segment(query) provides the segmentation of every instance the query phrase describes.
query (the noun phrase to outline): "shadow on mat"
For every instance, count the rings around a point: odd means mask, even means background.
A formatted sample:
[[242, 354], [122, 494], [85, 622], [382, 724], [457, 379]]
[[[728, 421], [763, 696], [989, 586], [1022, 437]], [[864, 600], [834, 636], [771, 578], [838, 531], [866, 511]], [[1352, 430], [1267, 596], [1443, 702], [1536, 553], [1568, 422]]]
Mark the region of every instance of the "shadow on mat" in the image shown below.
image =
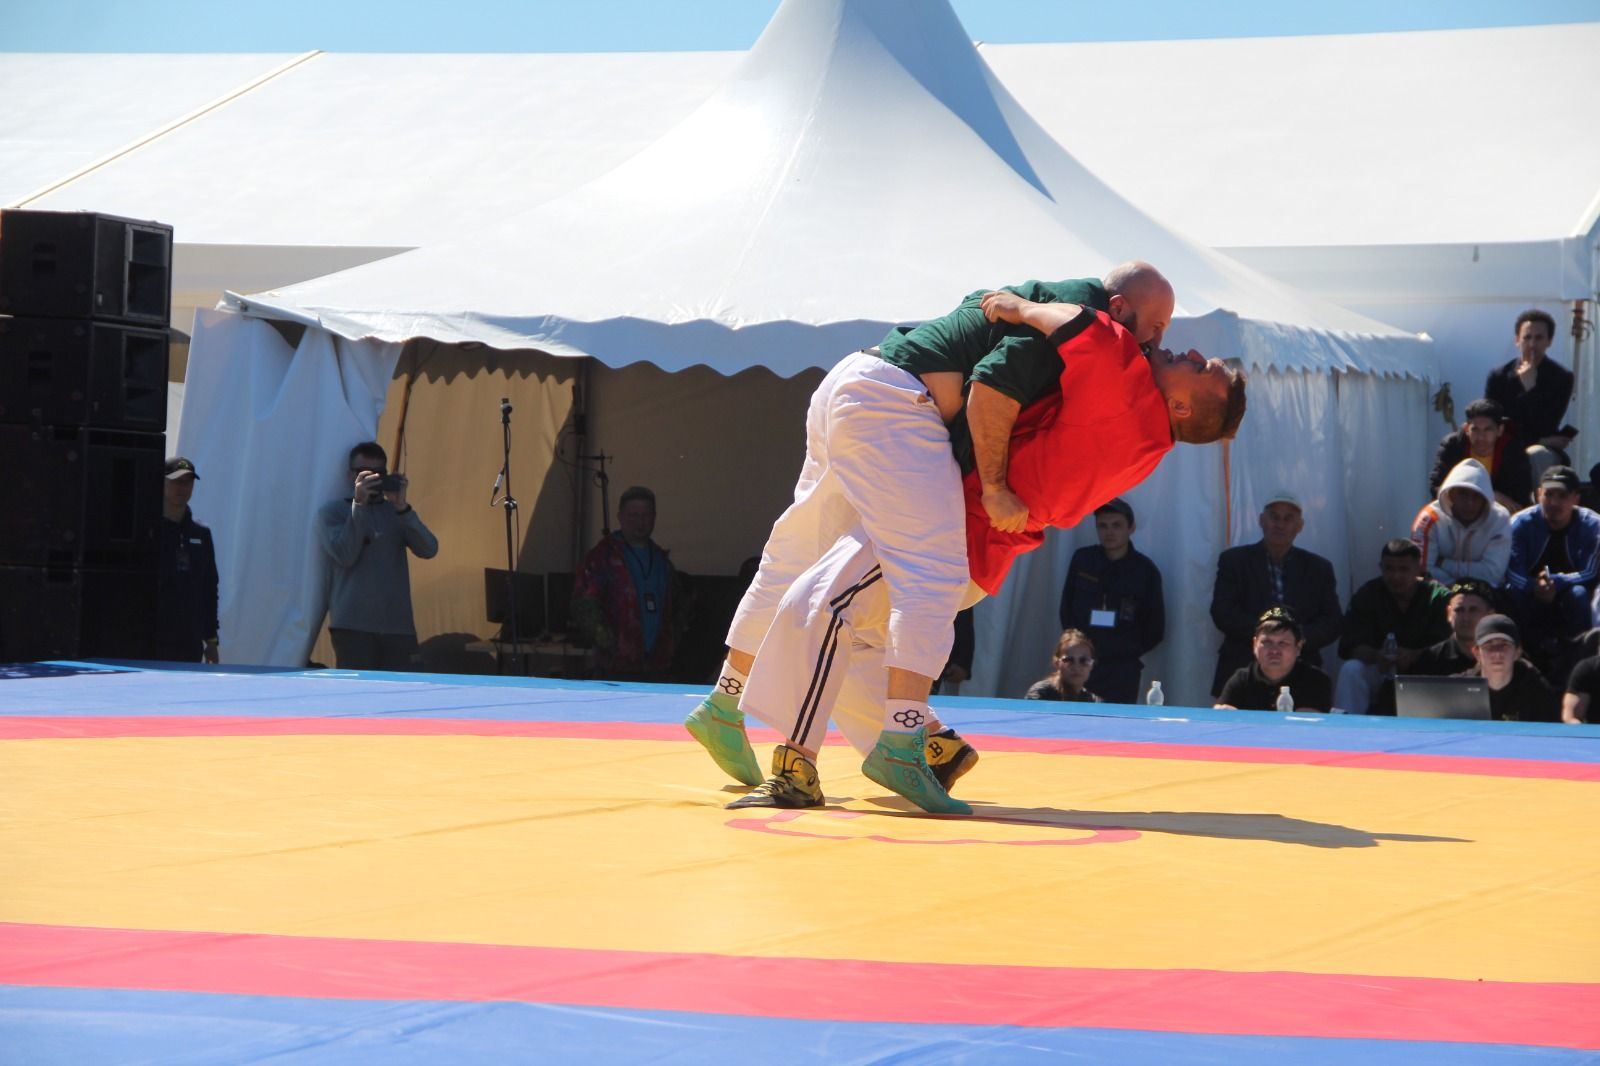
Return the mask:
[[[1468, 838], [1383, 833], [1265, 813], [1180, 812], [1119, 812], [1064, 810], [1052, 808], [1021, 808], [975, 803], [972, 817], [955, 816], [950, 820], [1092, 830], [1118, 829], [1224, 839], [1257, 840], [1322, 848], [1370, 848], [1385, 842], [1431, 843], [1472, 843]], [[885, 809], [880, 813], [893, 817], [929, 817], [902, 800], [875, 798], [864, 801]]]

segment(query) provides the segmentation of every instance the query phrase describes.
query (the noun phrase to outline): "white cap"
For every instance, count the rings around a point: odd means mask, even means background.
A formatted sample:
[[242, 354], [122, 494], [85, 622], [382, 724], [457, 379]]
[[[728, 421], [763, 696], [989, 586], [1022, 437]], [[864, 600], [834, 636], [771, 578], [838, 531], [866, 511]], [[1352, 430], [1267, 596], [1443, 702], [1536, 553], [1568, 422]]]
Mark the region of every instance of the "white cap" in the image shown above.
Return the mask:
[[1286, 489], [1277, 489], [1269, 495], [1262, 505], [1263, 510], [1275, 503], [1286, 503], [1294, 507], [1298, 510], [1303, 510], [1301, 502], [1297, 495]]

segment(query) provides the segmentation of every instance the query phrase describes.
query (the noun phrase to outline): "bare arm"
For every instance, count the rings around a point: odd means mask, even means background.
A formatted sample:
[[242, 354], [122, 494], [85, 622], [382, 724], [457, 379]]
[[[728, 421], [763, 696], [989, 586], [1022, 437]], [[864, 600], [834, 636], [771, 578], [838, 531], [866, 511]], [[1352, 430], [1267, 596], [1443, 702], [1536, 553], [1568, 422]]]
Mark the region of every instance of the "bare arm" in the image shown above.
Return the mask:
[[1065, 302], [1035, 303], [1007, 291], [996, 291], [985, 294], [979, 306], [990, 321], [1002, 321], [1030, 326], [1047, 337], [1077, 317], [1083, 310], [1080, 305]]
[[1561, 721], [1566, 724], [1582, 724], [1587, 721], [1586, 713], [1590, 698], [1589, 694], [1569, 692], [1564, 693], [1561, 711]]
[[975, 467], [982, 487], [982, 502], [994, 528], [1003, 532], [1016, 533], [1025, 531], [1028, 507], [1009, 489], [1006, 479], [1011, 431], [1021, 407], [1017, 401], [976, 380], [971, 385], [967, 401], [967, 418], [973, 445]]

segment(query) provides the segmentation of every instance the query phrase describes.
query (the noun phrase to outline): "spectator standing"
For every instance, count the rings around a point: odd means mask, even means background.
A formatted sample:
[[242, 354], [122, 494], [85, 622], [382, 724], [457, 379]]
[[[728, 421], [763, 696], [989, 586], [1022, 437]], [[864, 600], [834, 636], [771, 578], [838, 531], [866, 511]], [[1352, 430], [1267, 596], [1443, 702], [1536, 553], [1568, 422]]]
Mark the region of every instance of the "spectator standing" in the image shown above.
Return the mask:
[[416, 668], [417, 639], [414, 625], [407, 552], [424, 559], [435, 557], [439, 544], [407, 499], [409, 481], [401, 474], [388, 475], [386, 452], [374, 441], [358, 443], [349, 454], [348, 468], [352, 477], [353, 495], [324, 504], [318, 513], [318, 532], [323, 550], [331, 561], [329, 629], [338, 668], [352, 669], [408, 670]]
[[1067, 629], [1058, 639], [1052, 662], [1053, 673], [1032, 685], [1025, 695], [1025, 699], [1035, 700], [1100, 703], [1105, 701], [1085, 687], [1096, 661], [1095, 646], [1090, 638], [1079, 630]]
[[1521, 641], [1519, 628], [1509, 616], [1494, 614], [1483, 619], [1476, 630], [1474, 654], [1478, 666], [1466, 672], [1467, 676], [1483, 676], [1490, 691], [1491, 716], [1497, 720], [1512, 720], [1553, 722], [1559, 720], [1560, 695], [1544, 678], [1533, 664], [1521, 656]]
[[1574, 374], [1546, 355], [1555, 335], [1555, 323], [1551, 314], [1535, 309], [1523, 311], [1516, 319], [1513, 333], [1518, 355], [1487, 375], [1484, 396], [1499, 403], [1510, 423], [1511, 434], [1518, 449], [1541, 446], [1564, 454], [1572, 437], [1561, 430], [1574, 387]]
[[1087, 686], [1107, 702], [1126, 704], [1138, 702], [1144, 656], [1163, 640], [1165, 617], [1161, 573], [1155, 564], [1133, 546], [1131, 538], [1136, 528], [1133, 508], [1119, 497], [1093, 511], [1099, 545], [1082, 547], [1073, 555], [1063, 589], [1059, 613], [1063, 629], [1084, 631], [1093, 641], [1098, 654]]
[[1224, 684], [1215, 706], [1220, 709], [1276, 711], [1281, 689], [1288, 686], [1296, 711], [1328, 713], [1332, 706], [1332, 681], [1326, 673], [1300, 656], [1305, 641], [1301, 628], [1289, 608], [1273, 607], [1265, 611], [1258, 623], [1253, 639], [1254, 660], [1249, 666], [1240, 668]]
[[1515, 444], [1506, 425], [1502, 407], [1494, 400], [1477, 399], [1466, 407], [1466, 419], [1461, 429], [1444, 436], [1439, 445], [1430, 479], [1430, 493], [1438, 494], [1446, 477], [1464, 459], [1473, 458], [1489, 472], [1496, 500], [1512, 514], [1528, 505], [1532, 495], [1533, 477], [1528, 457], [1523, 449]]
[[[1408, 539], [1396, 539], [1385, 543], [1380, 556], [1380, 576], [1365, 583], [1354, 594], [1344, 618], [1344, 632], [1339, 644], [1339, 653], [1346, 661], [1339, 670], [1334, 693], [1334, 708], [1350, 713], [1367, 713], [1383, 678], [1408, 672], [1422, 651], [1451, 635], [1446, 615], [1446, 589], [1423, 573], [1420, 547]], [[1384, 650], [1391, 633], [1396, 643], [1392, 653]]]
[[1528, 641], [1534, 659], [1548, 669], [1559, 660], [1562, 646], [1594, 626], [1592, 601], [1600, 568], [1600, 514], [1578, 505], [1578, 475], [1568, 466], [1551, 466], [1541, 479], [1537, 505], [1516, 514], [1511, 523], [1512, 550], [1506, 578], [1507, 588], [1528, 632]]
[[1437, 581], [1447, 586], [1470, 578], [1497, 586], [1504, 581], [1511, 550], [1509, 512], [1495, 500], [1489, 473], [1479, 462], [1471, 458], [1460, 461], [1450, 472], [1439, 489], [1436, 499], [1423, 506], [1412, 523], [1411, 539], [1422, 549], [1424, 569]]
[[189, 505], [198, 477], [194, 464], [185, 457], [173, 457], [166, 462], [159, 557], [159, 590], [157, 632], [157, 659], [168, 661], [218, 663], [218, 573], [211, 530], [195, 520]]
[[1289, 607], [1301, 626], [1305, 644], [1302, 655], [1313, 658], [1340, 634], [1341, 614], [1333, 567], [1327, 559], [1293, 545], [1304, 524], [1302, 508], [1297, 495], [1283, 489], [1269, 496], [1258, 519], [1264, 537], [1255, 544], [1230, 548], [1220, 553], [1210, 608], [1211, 620], [1224, 635], [1212, 684], [1212, 695], [1219, 695], [1224, 682], [1237, 670], [1251, 663], [1255, 628], [1262, 614], [1272, 605]]
[[622, 492], [617, 511], [618, 529], [601, 539], [587, 554], [574, 587], [572, 611], [580, 632], [590, 638], [598, 652], [597, 673], [607, 677], [662, 678], [670, 676], [679, 628], [684, 619], [675, 595], [676, 573], [668, 555], [652, 538], [657, 516], [656, 496], [650, 489], [636, 485]]

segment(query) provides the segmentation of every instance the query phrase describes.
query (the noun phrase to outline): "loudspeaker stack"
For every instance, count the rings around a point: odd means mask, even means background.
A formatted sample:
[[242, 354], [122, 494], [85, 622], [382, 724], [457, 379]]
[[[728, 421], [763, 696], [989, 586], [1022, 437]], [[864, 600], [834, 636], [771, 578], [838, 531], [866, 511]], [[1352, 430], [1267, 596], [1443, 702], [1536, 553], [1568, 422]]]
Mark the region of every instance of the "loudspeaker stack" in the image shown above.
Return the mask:
[[0, 511], [0, 663], [56, 659], [151, 657], [158, 609], [158, 563], [164, 468], [172, 240], [171, 227], [99, 214], [4, 210], [0, 212], [0, 467], [9, 490]]

